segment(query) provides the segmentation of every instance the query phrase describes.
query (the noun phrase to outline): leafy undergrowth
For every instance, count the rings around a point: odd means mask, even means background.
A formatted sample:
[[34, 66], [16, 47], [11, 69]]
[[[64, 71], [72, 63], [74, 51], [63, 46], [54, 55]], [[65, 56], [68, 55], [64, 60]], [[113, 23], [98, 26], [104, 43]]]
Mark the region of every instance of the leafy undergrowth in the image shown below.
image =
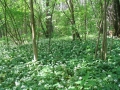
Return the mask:
[[109, 54], [107, 62], [99, 59], [94, 59], [93, 57], [95, 49], [96, 42], [92, 40], [81, 42], [78, 41], [72, 42], [69, 40], [55, 40], [57, 41], [52, 41], [50, 49], [50, 53], [49, 51], [48, 44], [47, 40], [46, 42], [39, 42], [38, 46], [39, 48], [39, 60], [37, 61], [33, 61], [32, 58], [32, 46], [29, 44], [17, 47], [10, 47], [9, 49], [5, 47], [1, 47], [0, 58], [0, 90], [120, 90], [120, 49], [119, 44], [120, 46], [120, 41], [118, 40], [114, 40], [114, 42], [112, 46], [108, 44], [109, 48], [110, 46], [112, 47], [107, 49], [111, 50], [111, 54], [109, 50], [108, 52]]

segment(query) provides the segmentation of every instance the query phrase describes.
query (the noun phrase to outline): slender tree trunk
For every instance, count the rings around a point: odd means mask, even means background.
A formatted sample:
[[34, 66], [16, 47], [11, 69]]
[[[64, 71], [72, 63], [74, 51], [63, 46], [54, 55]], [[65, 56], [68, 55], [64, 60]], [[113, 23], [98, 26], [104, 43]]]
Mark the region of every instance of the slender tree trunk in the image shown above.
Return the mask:
[[51, 0], [46, 0], [46, 30], [45, 34], [46, 38], [50, 38], [52, 35], [53, 31], [53, 27], [52, 18], [53, 14], [56, 1], [57, 0], [55, 0], [53, 4], [52, 9], [48, 8], [50, 7], [50, 4]]
[[26, 11], [27, 7], [26, 8], [26, 3], [24, 1], [25, 8], [24, 15], [24, 19], [23, 17], [24, 20], [23, 21], [24, 33], [27, 34], [27, 17], [26, 13], [27, 15]]
[[[98, 37], [95, 50], [95, 57], [96, 59], [98, 54], [97, 51], [98, 53], [98, 48], [100, 41], [101, 28], [102, 22], [100, 20], [100, 25], [98, 25], [99, 28]], [[100, 56], [100, 53], [99, 54]]]
[[85, 0], [85, 41], [87, 37], [87, 1]]
[[6, 33], [5, 31], [6, 41], [7, 45], [9, 46], [8, 39], [8, 35], [7, 22], [7, 15], [6, 11], [7, 7], [7, 2], [4, 0], [4, 2], [5, 6], [4, 4], [5, 9], [4, 13], [5, 25], [5, 29]]
[[104, 6], [104, 25], [103, 38], [102, 51], [102, 59], [105, 60], [106, 60], [107, 54], [107, 28], [106, 15], [107, 8], [106, 5], [107, 7], [106, 2], [108, 1], [105, 0], [104, 3], [105, 1]]
[[114, 23], [115, 35], [118, 36], [119, 36], [120, 32], [120, 1], [119, 0], [115, 0], [113, 1], [114, 7], [114, 14], [113, 12], [114, 16], [114, 21], [113, 19]]
[[32, 35], [32, 39], [33, 51], [34, 57], [34, 61], [37, 61], [38, 59], [38, 54], [36, 40], [36, 35], [35, 24], [34, 13], [33, 4], [33, 0], [30, 0], [30, 4], [31, 14], [31, 21]]
[[71, 19], [72, 31], [73, 40], [80, 39], [78, 40], [82, 40], [80, 38], [80, 34], [78, 33], [78, 29], [77, 31], [75, 24], [76, 25], [75, 19], [74, 10], [73, 0], [69, 0], [69, 4], [68, 4], [67, 0], [66, 1], [66, 2], [69, 8], [69, 10], [71, 14]]

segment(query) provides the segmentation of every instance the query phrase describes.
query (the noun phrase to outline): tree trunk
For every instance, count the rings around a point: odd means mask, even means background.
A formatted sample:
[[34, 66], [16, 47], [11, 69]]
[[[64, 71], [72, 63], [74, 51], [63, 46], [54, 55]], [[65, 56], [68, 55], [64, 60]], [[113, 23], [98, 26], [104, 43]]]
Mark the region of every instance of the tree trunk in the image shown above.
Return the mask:
[[106, 60], [107, 54], [107, 28], [106, 15], [106, 10], [107, 12], [106, 8], [107, 10], [106, 4], [106, 0], [103, 2], [105, 2], [104, 5], [105, 9], [104, 7], [104, 25], [103, 38], [102, 50], [101, 54], [102, 52], [102, 59], [105, 60]]
[[119, 0], [115, 0], [113, 1], [114, 5], [113, 3], [114, 7], [114, 18], [113, 23], [114, 21], [113, 25], [114, 23], [115, 35], [115, 36], [119, 36], [120, 34], [120, 1]]
[[85, 41], [87, 37], [87, 1], [85, 0]]
[[9, 45], [8, 40], [8, 35], [7, 22], [7, 17], [6, 12], [7, 6], [7, 2], [4, 0], [4, 2], [5, 6], [4, 4], [5, 10], [4, 14], [5, 26], [5, 31], [6, 41], [7, 45]]
[[33, 0], [30, 0], [30, 4], [31, 14], [31, 21], [32, 35], [32, 41], [33, 51], [34, 57], [34, 61], [37, 61], [38, 57], [38, 54], [36, 40], [36, 35], [35, 24], [34, 13], [33, 4]]
[[[54, 13], [50, 12], [49, 6], [50, 8], [50, 0], [46, 0], [46, 30], [45, 34], [46, 38], [48, 38], [52, 36], [53, 30], [52, 18], [52, 14]], [[54, 8], [53, 7], [53, 9], [54, 9]]]
[[[71, 24], [72, 24], [72, 29], [73, 31], [72, 31], [73, 40], [76, 40], [76, 39], [82, 40], [80, 39], [80, 34], [78, 32], [75, 25], [77, 24], [75, 23], [75, 15], [74, 15], [74, 5], [73, 5], [73, 0], [69, 0], [69, 5], [68, 6], [69, 6], [69, 10], [71, 14]], [[67, 2], [67, 1], [66, 1]], [[67, 4], [68, 4], [68, 3]]]

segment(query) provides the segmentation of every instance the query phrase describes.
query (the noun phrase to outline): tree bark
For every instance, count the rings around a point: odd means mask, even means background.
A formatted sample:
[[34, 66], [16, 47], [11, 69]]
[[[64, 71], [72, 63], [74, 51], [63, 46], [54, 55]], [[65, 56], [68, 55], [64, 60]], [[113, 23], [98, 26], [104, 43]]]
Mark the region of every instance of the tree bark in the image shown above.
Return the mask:
[[69, 8], [69, 10], [71, 14], [71, 19], [72, 31], [73, 40], [79, 39], [80, 40], [81, 40], [80, 37], [80, 35], [78, 31], [77, 30], [75, 24], [76, 26], [75, 20], [74, 9], [73, 0], [69, 0], [69, 4], [68, 5], [67, 0], [66, 1], [66, 2]]
[[46, 30], [45, 34], [46, 38], [50, 38], [52, 35], [53, 31], [53, 27], [52, 18], [53, 14], [56, 1], [57, 0], [55, 0], [53, 4], [52, 9], [48, 8], [50, 7], [50, 0], [46, 0]]
[[34, 61], [37, 61], [38, 59], [38, 54], [36, 40], [36, 33], [35, 24], [34, 13], [33, 4], [33, 0], [30, 0], [30, 4], [31, 14], [31, 21], [32, 35], [32, 41], [33, 51], [34, 57]]
[[113, 6], [114, 10], [114, 18], [113, 23], [114, 21], [113, 25], [114, 23], [115, 35], [115, 36], [119, 36], [120, 34], [120, 1], [118, 0], [114, 0], [113, 3], [114, 8]]
[[105, 0], [104, 3], [105, 1], [104, 6], [104, 25], [103, 38], [102, 51], [102, 59], [105, 60], [106, 60], [107, 54], [107, 28], [106, 15], [107, 8], [106, 5], [107, 7], [106, 2], [108, 1]]

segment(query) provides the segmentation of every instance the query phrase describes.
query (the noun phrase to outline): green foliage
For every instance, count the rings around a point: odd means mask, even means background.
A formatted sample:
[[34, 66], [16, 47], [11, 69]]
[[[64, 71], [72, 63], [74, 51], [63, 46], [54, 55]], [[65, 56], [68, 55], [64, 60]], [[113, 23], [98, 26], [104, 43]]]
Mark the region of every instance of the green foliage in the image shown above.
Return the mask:
[[0, 53], [0, 89], [3, 90], [33, 90], [82, 90], [80, 89], [87, 90], [119, 90], [120, 86], [120, 62], [118, 58], [120, 57], [119, 53], [118, 42], [120, 42], [116, 40], [114, 44], [112, 49], [112, 53], [110, 57], [108, 57], [108, 61], [105, 61], [97, 59], [96, 60], [93, 58], [95, 47], [95, 41], [89, 39], [89, 41], [81, 41], [83, 42], [77, 41], [72, 42], [69, 40], [52, 40], [51, 47], [51, 52], [48, 52], [48, 41], [46, 40], [39, 42], [38, 46], [39, 50], [39, 61], [32, 61], [32, 49], [31, 44], [27, 44], [22, 46], [16, 47], [12, 47], [8, 48], [4, 46], [4, 47], [0, 48], [1, 52]]

